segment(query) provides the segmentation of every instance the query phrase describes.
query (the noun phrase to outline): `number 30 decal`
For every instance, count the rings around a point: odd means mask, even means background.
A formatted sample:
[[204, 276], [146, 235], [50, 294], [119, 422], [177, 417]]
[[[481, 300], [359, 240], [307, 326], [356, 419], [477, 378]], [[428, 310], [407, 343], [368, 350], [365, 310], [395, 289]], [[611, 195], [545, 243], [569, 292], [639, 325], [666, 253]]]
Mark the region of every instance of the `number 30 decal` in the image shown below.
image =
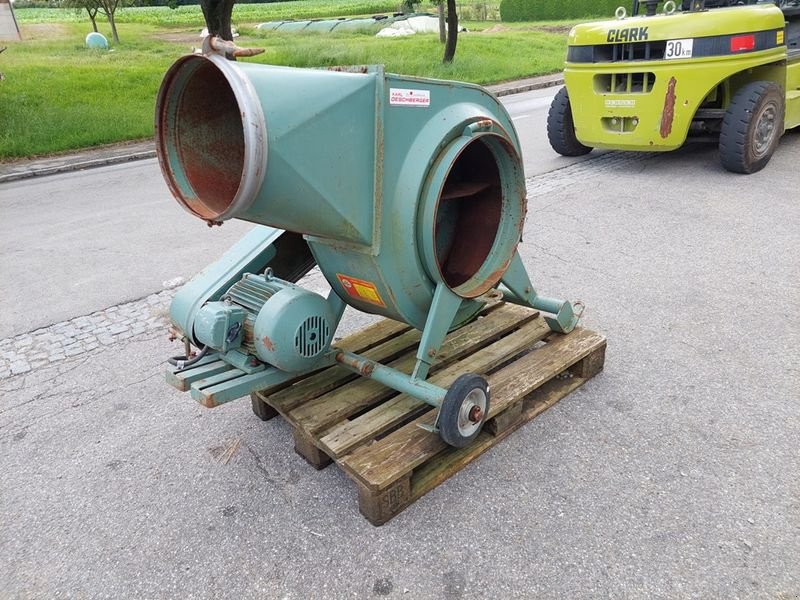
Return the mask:
[[681, 40], [667, 40], [664, 58], [668, 59], [692, 58], [693, 43], [693, 39], [683, 39]]

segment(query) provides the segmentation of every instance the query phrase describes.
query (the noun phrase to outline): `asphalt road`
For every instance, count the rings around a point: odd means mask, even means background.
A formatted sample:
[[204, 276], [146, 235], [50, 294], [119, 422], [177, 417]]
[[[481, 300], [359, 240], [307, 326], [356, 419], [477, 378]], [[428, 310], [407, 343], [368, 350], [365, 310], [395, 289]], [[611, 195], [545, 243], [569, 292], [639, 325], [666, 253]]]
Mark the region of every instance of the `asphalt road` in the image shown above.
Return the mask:
[[[516, 97], [510, 102], [525, 142], [530, 208], [521, 254], [540, 292], [587, 302], [586, 325], [607, 335], [609, 346], [605, 371], [381, 528], [373, 528], [358, 513], [353, 484], [335, 467], [317, 473], [292, 452], [290, 429], [278, 419], [262, 424], [242, 401], [209, 411], [163, 384], [163, 358], [175, 349], [161, 334], [147, 334], [0, 382], [0, 597], [295, 598], [757, 598], [800, 599], [800, 387], [796, 348], [800, 347], [800, 202], [796, 199], [800, 134], [787, 134], [768, 168], [750, 177], [723, 172], [712, 147], [694, 146], [666, 155], [607, 153], [573, 164], [550, 153], [541, 130], [545, 92]], [[173, 209], [145, 163], [38, 181], [37, 197], [22, 196], [25, 184], [0, 186], [3, 297], [0, 312], [22, 330], [49, 321], [36, 307], [52, 298], [60, 319], [103, 304], [146, 295], [167, 279], [190, 274], [239, 230], [187, 230], [194, 220]], [[75, 267], [87, 273], [78, 285], [67, 274]]]
[[501, 97], [502, 102], [508, 110], [517, 129], [523, 148], [523, 159], [526, 175], [530, 177], [563, 168], [567, 166], [596, 156], [604, 152], [596, 150], [591, 157], [587, 156], [574, 158], [561, 157], [552, 151], [546, 138], [546, 123], [548, 110], [553, 97], [560, 87], [558, 86], [524, 93]]
[[231, 222], [211, 229], [184, 211], [172, 198], [162, 177], [156, 159], [9, 183], [0, 185], [0, 208], [4, 217], [0, 221], [0, 279], [5, 283], [3, 296], [0, 300], [0, 338], [18, 334], [145, 296], [164, 287], [164, 283], [188, 278], [208, 264], [209, 260], [234, 243], [251, 226], [242, 222]]

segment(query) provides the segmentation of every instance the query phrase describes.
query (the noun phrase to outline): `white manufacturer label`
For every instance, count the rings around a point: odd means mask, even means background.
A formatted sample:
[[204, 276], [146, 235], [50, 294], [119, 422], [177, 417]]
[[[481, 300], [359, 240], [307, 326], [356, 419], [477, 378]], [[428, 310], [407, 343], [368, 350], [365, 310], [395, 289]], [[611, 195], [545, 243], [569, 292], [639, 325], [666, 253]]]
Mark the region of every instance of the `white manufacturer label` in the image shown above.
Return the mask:
[[609, 108], [620, 107], [629, 107], [631, 108], [636, 106], [636, 100], [632, 99], [605, 99], [605, 107]]
[[390, 88], [390, 105], [397, 105], [423, 107], [430, 107], [430, 91], [417, 89]]
[[691, 58], [693, 50], [693, 39], [683, 39], [679, 40], [667, 40], [664, 58], [667, 59]]

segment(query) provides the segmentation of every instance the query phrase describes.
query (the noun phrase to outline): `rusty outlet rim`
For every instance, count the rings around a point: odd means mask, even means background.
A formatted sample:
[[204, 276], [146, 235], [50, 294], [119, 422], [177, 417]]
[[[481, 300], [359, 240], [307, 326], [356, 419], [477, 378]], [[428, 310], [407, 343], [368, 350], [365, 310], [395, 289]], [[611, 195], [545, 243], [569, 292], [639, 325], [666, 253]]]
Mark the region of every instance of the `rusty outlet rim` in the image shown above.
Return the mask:
[[[443, 152], [438, 166], [433, 166], [432, 173], [438, 173], [441, 178], [438, 183], [433, 183], [426, 194], [429, 202], [436, 204], [431, 215], [432, 222], [426, 221], [431, 227], [433, 256], [429, 256], [427, 260], [431, 274], [462, 298], [475, 298], [491, 290], [501, 279], [507, 269], [516, 250], [524, 224], [526, 209], [526, 192], [524, 184], [524, 177], [520, 178], [521, 161], [506, 133], [496, 122], [492, 122], [494, 131], [467, 138], [463, 137], [454, 141], [450, 148], [455, 150], [454, 145], [460, 146], [455, 153], [448, 156], [448, 149]], [[436, 221], [446, 221], [441, 218], [440, 209], [450, 202], [448, 189], [455, 166], [470, 151], [480, 147], [480, 152], [491, 158], [491, 173], [487, 173], [485, 179], [491, 183], [477, 192], [476, 197], [483, 193], [495, 194], [494, 205], [489, 198], [488, 211], [477, 210], [475, 215], [478, 219], [469, 230], [465, 227], [461, 251], [455, 253], [463, 264], [463, 272], [458, 278], [447, 272], [450, 266], [440, 253], [442, 246], [442, 232]]]
[[[266, 122], [258, 95], [246, 75], [235, 63], [217, 55], [188, 55], [176, 61], [166, 73], [157, 96], [155, 123], [157, 153], [162, 173], [173, 195], [181, 206], [191, 214], [209, 222], [223, 221], [239, 215], [251, 206], [263, 182], [266, 169], [268, 151]], [[224, 167], [230, 171], [231, 183], [223, 193], [217, 193], [213, 189], [198, 182], [204, 166], [187, 164], [187, 158], [193, 149], [186, 147], [190, 143], [181, 141], [180, 130], [182, 115], [178, 113], [187, 104], [186, 91], [193, 83], [193, 79], [209, 72], [209, 65], [222, 77], [229, 88], [221, 91], [222, 94], [231, 94], [236, 104], [229, 107], [229, 112], [237, 111], [227, 116], [237, 121], [241, 128], [240, 154]]]

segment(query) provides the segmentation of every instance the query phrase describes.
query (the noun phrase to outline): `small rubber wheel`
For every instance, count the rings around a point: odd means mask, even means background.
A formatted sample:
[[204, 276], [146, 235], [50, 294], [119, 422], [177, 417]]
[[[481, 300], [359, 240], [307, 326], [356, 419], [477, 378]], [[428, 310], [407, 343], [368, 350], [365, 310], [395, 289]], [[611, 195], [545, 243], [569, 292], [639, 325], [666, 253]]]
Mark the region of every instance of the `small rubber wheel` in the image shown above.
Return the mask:
[[483, 378], [475, 374], [466, 374], [458, 377], [449, 388], [441, 405], [438, 423], [441, 437], [448, 445], [460, 448], [466, 447], [477, 437], [481, 430], [488, 414], [490, 398], [488, 382]]
[[548, 140], [553, 150], [562, 155], [572, 157], [581, 156], [590, 153], [593, 149], [582, 144], [576, 137], [570, 101], [566, 87], [562, 87], [552, 101], [547, 118], [547, 132]]
[[259, 398], [256, 393], [250, 393], [251, 401], [252, 412], [262, 421], [267, 421], [278, 415], [277, 411], [268, 404]]
[[724, 116], [720, 132], [719, 149], [721, 162], [725, 169], [736, 173], [751, 174], [764, 168], [772, 156], [784, 132], [785, 97], [782, 88], [774, 82], [758, 81], [745, 85], [736, 92]]

